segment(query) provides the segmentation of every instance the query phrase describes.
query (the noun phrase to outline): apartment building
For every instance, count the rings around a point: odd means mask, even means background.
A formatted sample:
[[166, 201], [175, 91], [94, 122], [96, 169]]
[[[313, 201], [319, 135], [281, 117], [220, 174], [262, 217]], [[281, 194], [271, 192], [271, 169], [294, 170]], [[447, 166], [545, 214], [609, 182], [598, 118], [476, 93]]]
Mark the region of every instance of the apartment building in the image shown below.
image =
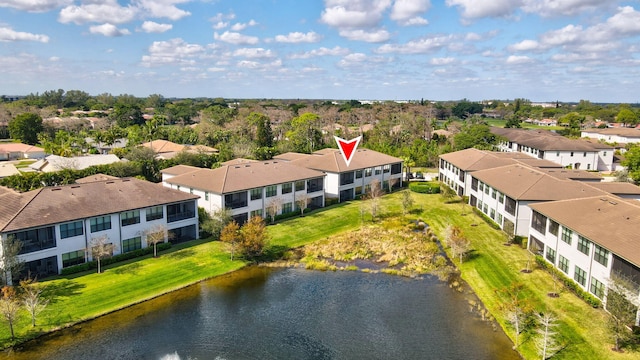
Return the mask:
[[40, 278], [60, 272], [63, 268], [92, 260], [90, 248], [92, 239], [105, 236], [115, 247], [113, 255], [146, 247], [145, 234], [151, 229], [163, 229], [166, 239], [177, 242], [198, 238], [198, 221], [195, 196], [163, 187], [157, 184], [132, 178], [88, 182], [64, 186], [48, 187], [23, 193], [0, 187], [0, 237], [3, 241], [10, 237], [17, 239], [23, 244], [19, 257], [26, 263], [24, 271]]

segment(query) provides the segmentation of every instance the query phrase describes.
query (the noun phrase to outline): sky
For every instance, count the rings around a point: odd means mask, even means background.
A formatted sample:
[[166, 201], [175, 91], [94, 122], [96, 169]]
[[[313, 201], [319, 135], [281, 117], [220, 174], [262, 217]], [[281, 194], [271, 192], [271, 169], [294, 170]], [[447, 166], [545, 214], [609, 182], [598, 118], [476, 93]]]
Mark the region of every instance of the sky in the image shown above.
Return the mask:
[[183, 0], [0, 0], [0, 95], [23, 95], [57, 89], [86, 91], [90, 94], [129, 94], [142, 97], [157, 93], [166, 97], [200, 97], [294, 99], [427, 100], [478, 100], [524, 98], [536, 102], [555, 101], [640, 102], [640, 1], [594, 0]]

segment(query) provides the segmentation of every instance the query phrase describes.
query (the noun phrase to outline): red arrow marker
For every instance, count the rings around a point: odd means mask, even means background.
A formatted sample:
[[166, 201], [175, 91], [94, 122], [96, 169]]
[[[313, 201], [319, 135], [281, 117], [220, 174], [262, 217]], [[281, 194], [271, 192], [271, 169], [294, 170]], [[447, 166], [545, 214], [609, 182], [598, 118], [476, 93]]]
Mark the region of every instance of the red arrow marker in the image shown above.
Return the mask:
[[345, 140], [336, 136], [334, 136], [342, 155], [345, 162], [348, 168], [353, 156], [356, 152], [357, 147], [361, 139], [361, 136], [351, 140]]

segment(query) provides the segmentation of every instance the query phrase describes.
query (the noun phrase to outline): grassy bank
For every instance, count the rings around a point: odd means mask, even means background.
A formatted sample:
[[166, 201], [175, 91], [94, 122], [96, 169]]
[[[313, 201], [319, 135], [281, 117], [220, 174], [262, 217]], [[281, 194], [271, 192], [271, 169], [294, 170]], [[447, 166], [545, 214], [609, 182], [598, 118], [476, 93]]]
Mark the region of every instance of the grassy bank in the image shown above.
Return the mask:
[[[537, 270], [529, 274], [520, 273], [528, 259], [527, 252], [516, 246], [504, 246], [505, 236], [499, 231], [492, 229], [466, 207], [466, 215], [462, 216], [463, 209], [460, 204], [445, 204], [441, 196], [414, 193], [415, 211], [406, 220], [420, 218], [427, 222], [441, 238], [447, 225], [452, 224], [459, 226], [472, 243], [473, 251], [471, 258], [461, 265], [462, 276], [472, 287], [509, 336], [513, 338], [513, 332], [506, 324], [501, 307], [503, 301], [495, 291], [517, 282], [524, 283], [526, 295], [539, 311], [553, 311], [561, 319], [560, 331], [567, 344], [566, 349], [557, 355], [557, 359], [637, 359], [638, 353], [615, 353], [609, 350], [611, 345], [605, 326], [605, 313], [601, 310], [592, 308], [569, 292], [561, 292], [559, 298], [550, 298], [545, 295], [553, 289], [553, 280], [545, 271]], [[44, 281], [53, 299], [47, 310], [40, 316], [37, 327], [33, 330], [26, 315], [21, 318], [16, 328], [19, 341], [62, 326], [98, 316], [199, 281], [241, 268], [246, 263], [230, 260], [224, 244], [200, 240], [177, 246], [157, 258], [150, 257], [112, 265], [102, 274], [89, 274], [57, 278]], [[371, 220], [361, 202], [355, 201], [314, 212], [307, 216], [287, 220], [268, 227], [272, 246], [284, 248], [297, 247], [355, 229]], [[383, 219], [401, 215], [401, 194], [396, 193], [384, 197], [381, 202]], [[521, 336], [521, 351], [527, 359], [538, 359], [530, 337]], [[10, 345], [8, 327], [3, 324], [0, 328], [0, 346]]]

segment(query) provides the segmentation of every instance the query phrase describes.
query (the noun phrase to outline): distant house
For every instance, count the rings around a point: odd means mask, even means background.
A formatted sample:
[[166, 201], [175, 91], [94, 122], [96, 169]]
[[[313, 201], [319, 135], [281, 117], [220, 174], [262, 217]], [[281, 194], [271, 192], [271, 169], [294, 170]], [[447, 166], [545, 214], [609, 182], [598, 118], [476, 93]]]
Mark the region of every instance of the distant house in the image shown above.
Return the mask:
[[116, 155], [112, 154], [106, 155], [91, 155], [72, 157], [65, 157], [54, 155], [50, 155], [43, 159], [29, 165], [29, 168], [36, 171], [45, 172], [53, 172], [65, 169], [80, 170], [85, 169], [92, 166], [113, 164], [121, 161]]
[[146, 247], [145, 231], [159, 224], [166, 229], [165, 239], [176, 242], [198, 238], [198, 220], [196, 204], [197, 196], [177, 191], [146, 181], [130, 178], [44, 188], [23, 193], [19, 193], [0, 187], [0, 202], [2, 206], [0, 213], [0, 240], [4, 241], [10, 236], [23, 243], [19, 258], [25, 262], [24, 271], [40, 278], [59, 273], [63, 268], [93, 260], [89, 248], [93, 238], [104, 236], [116, 246], [112, 254], [124, 253]]
[[629, 143], [640, 143], [640, 129], [634, 128], [609, 128], [601, 129], [597, 128], [595, 129], [586, 129], [581, 132], [581, 137], [585, 137], [593, 139], [600, 140], [610, 143], [626, 144]]
[[9, 163], [0, 163], [0, 178], [6, 177], [14, 175], [20, 174], [20, 171], [13, 164]]
[[85, 142], [94, 148], [101, 154], [110, 154], [114, 149], [118, 149], [125, 148], [129, 139], [123, 138], [117, 139], [111, 144], [104, 142], [97, 142], [92, 138], [85, 138]]
[[595, 144], [582, 141], [569, 139], [553, 132], [545, 130], [534, 130], [492, 127], [490, 132], [508, 139], [502, 143], [498, 147], [500, 151], [511, 152], [520, 152], [536, 158], [548, 160], [561, 164], [564, 167], [570, 167], [574, 169], [605, 171], [611, 171], [613, 167], [613, 158], [614, 148], [605, 144]]
[[223, 166], [216, 169], [207, 169], [181, 165], [162, 170], [163, 186], [200, 196], [197, 205], [209, 212], [214, 212], [220, 209], [230, 209], [235, 221], [241, 224], [256, 216], [267, 217], [267, 209], [273, 205], [277, 215], [298, 211], [299, 201], [305, 201], [310, 208], [324, 207], [324, 180], [325, 175], [321, 172], [294, 165], [284, 161], [272, 160], [266, 161]]
[[32, 159], [41, 159], [45, 157], [45, 153], [44, 149], [36, 146], [19, 143], [0, 143], [0, 161], [7, 160]]
[[140, 145], [140, 146], [152, 149], [156, 153], [156, 157], [162, 159], [169, 159], [174, 157], [181, 152], [185, 151], [192, 153], [197, 153], [214, 154], [218, 153], [218, 150], [214, 148], [202, 145], [185, 145], [177, 144], [173, 142], [165, 140], [153, 140], [153, 141], [144, 143]]

